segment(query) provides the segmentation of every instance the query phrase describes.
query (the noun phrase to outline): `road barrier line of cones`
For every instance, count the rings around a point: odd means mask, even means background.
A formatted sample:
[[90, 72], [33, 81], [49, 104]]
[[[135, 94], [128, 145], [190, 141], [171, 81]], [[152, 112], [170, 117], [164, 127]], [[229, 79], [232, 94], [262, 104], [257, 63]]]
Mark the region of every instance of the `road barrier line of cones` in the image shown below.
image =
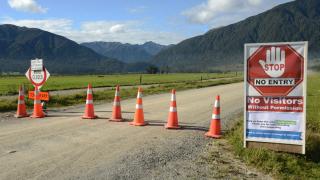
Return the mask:
[[[216, 96], [214, 105], [209, 129], [205, 136], [215, 138], [220, 138], [221, 136], [220, 108], [220, 95]], [[165, 129], [177, 129], [181, 128], [178, 122], [178, 117], [176, 97], [176, 90], [172, 88], [171, 95], [170, 105], [167, 122], [165, 125]], [[145, 122], [144, 115], [142, 96], [143, 92], [141, 87], [138, 88], [134, 117], [133, 121], [128, 124], [138, 126], [144, 126], [149, 123]], [[94, 119], [99, 117], [95, 115], [93, 101], [93, 92], [91, 84], [88, 84], [86, 101], [85, 110], [82, 119]], [[121, 109], [120, 96], [120, 87], [121, 86], [117, 85], [115, 91], [115, 95], [112, 110], [112, 115], [109, 121], [121, 122], [123, 121]], [[35, 87], [34, 94], [34, 105], [33, 112], [30, 117], [33, 118], [41, 118], [46, 117], [41, 104], [40, 95], [40, 91], [38, 87]], [[17, 105], [17, 111], [15, 115], [16, 118], [28, 117], [25, 101], [24, 90], [23, 86], [19, 86], [19, 93]]]

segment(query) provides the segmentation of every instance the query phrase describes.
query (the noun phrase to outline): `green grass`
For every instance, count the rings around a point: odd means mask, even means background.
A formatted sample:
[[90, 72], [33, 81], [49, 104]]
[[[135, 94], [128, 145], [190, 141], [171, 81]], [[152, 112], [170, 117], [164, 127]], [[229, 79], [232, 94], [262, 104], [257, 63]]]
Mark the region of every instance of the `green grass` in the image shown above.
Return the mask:
[[[188, 82], [211, 79], [226, 77], [233, 77], [237, 74], [233, 72], [231, 73], [189, 73], [167, 74], [135, 74], [113, 75], [91, 75], [69, 76], [63, 76], [51, 75], [51, 76], [41, 90], [46, 91], [72, 89], [82, 88], [86, 87], [89, 82], [95, 87], [112, 87], [117, 84], [122, 85], [136, 85], [140, 84], [140, 76], [142, 76], [141, 84], [151, 84], [181, 82]], [[8, 95], [17, 94], [19, 84], [24, 84], [27, 89], [32, 89], [32, 86], [25, 76], [0, 76], [0, 95]], [[236, 75], [240, 76], [241, 74], [239, 73]]]
[[307, 126], [306, 149], [306, 155], [301, 155], [286, 153], [276, 152], [264, 149], [247, 149], [243, 148], [243, 121], [241, 118], [238, 124], [227, 134], [227, 138], [232, 145], [235, 153], [237, 155], [248, 164], [258, 168], [267, 173], [269, 173], [278, 179], [320, 179], [320, 74], [313, 74], [308, 77], [307, 108]]
[[[144, 95], [155, 94], [170, 92], [170, 90], [174, 88], [177, 90], [182, 90], [189, 89], [206, 87], [219, 85], [233, 83], [242, 81], [243, 77], [239, 76], [234, 78], [224, 79], [213, 79], [209, 81], [190, 81], [174, 83], [166, 83], [155, 85], [149, 87], [144, 89]], [[70, 95], [58, 95], [50, 96], [50, 100], [48, 104], [47, 103], [48, 107], [54, 107], [69, 106], [79, 104], [84, 104], [86, 97], [86, 92], [85, 89], [82, 93], [78, 93]], [[94, 92], [94, 101], [112, 102], [114, 95], [114, 88], [109, 90], [99, 91]], [[17, 105], [17, 100], [0, 100], [0, 111], [6, 111], [15, 110]], [[127, 88], [125, 89], [121, 89], [121, 98], [124, 99], [135, 97], [137, 92], [137, 88]], [[32, 100], [26, 99], [26, 104], [29, 109], [31, 109], [33, 104]]]

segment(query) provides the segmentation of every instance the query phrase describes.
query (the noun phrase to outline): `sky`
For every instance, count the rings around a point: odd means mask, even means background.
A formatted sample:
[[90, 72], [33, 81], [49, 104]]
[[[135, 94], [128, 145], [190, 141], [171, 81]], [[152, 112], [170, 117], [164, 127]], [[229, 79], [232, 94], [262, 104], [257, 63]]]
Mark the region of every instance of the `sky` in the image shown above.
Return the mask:
[[175, 44], [185, 39], [202, 34], [213, 28], [224, 26], [237, 22], [246, 18], [260, 13], [278, 5], [293, 0], [0, 0], [0, 24], [11, 24], [22, 26], [38, 28], [64, 36], [79, 43], [84, 42], [98, 41], [117, 42], [137, 44], [141, 44], [148, 41], [152, 41], [162, 44]]

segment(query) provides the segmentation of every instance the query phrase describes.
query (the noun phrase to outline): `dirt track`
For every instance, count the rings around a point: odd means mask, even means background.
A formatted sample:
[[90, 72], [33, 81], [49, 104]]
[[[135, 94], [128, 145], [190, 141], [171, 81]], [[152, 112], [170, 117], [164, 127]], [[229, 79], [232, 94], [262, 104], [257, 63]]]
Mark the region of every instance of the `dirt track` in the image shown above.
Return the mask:
[[[50, 117], [42, 119], [24, 119], [4, 118], [0, 123], [0, 179], [181, 179], [192, 178], [199, 179], [228, 177], [251, 178], [265, 178], [258, 173], [249, 171], [241, 162], [235, 161], [231, 155], [219, 157], [230, 164], [227, 170], [231, 169], [238, 173], [226, 173], [222, 177], [218, 167], [214, 172], [204, 163], [196, 164], [208, 151], [207, 144], [213, 141], [203, 136], [209, 124], [215, 94], [221, 94], [222, 120], [224, 128], [231, 123], [232, 115], [240, 111], [243, 106], [242, 94], [243, 92], [242, 83], [177, 92], [178, 111], [180, 123], [184, 128], [180, 130], [167, 130], [162, 127], [166, 120], [169, 106], [170, 94], [153, 95], [143, 98], [145, 118], [151, 125], [144, 127], [129, 127], [128, 122], [114, 123], [106, 121], [111, 114], [112, 103], [95, 105], [96, 114], [101, 118], [94, 120], [83, 120], [79, 118], [82, 114], [84, 107], [69, 108], [65, 110], [49, 111]], [[135, 107], [135, 99], [121, 101], [123, 112], [123, 116], [127, 119], [132, 119]]]

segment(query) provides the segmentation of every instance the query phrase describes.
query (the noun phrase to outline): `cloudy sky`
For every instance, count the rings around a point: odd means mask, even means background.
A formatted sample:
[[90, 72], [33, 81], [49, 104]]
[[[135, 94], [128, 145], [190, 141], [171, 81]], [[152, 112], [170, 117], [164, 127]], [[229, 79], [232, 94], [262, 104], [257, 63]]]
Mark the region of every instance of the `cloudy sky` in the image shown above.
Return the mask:
[[12, 24], [43, 29], [57, 34], [65, 36], [77, 42], [102, 41], [116, 41], [126, 43], [136, 43], [140, 44], [148, 41], [152, 41], [163, 44], [168, 44], [177, 43], [184, 39], [205, 33], [209, 29], [226, 25], [242, 20], [250, 16], [258, 14], [279, 4], [291, 1], [292, 0], [0, 0], [0, 24]]

